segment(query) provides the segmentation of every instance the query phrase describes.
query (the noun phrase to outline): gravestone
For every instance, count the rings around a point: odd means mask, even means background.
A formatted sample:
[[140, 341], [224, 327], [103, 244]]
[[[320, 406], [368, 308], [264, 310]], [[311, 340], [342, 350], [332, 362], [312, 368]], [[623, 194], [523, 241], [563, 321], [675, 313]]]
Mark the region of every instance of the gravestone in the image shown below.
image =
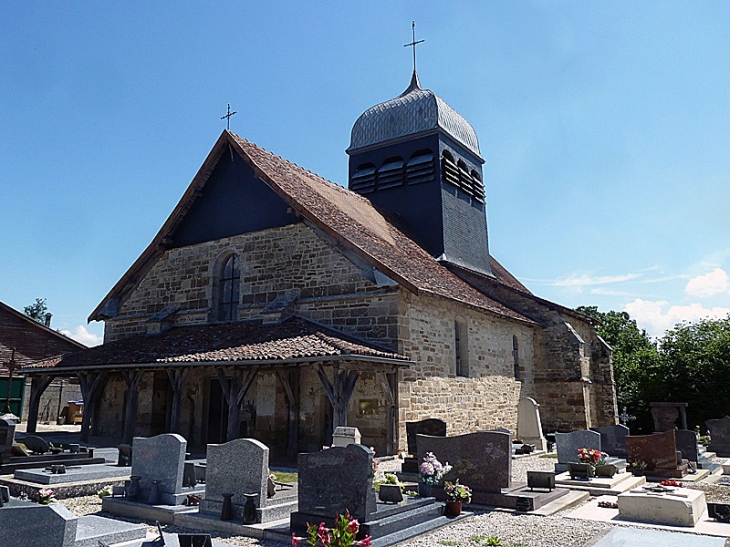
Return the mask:
[[687, 403], [663, 402], [650, 402], [650, 408], [654, 423], [654, 431], [659, 432], [670, 431], [676, 428], [683, 429], [688, 429], [686, 415], [686, 411]]
[[219, 517], [222, 509], [224, 493], [234, 493], [232, 500], [234, 518], [242, 518], [246, 498], [245, 494], [256, 494], [257, 522], [269, 522], [287, 517], [296, 507], [296, 488], [276, 490], [270, 498], [268, 492], [269, 448], [258, 440], [252, 439], [236, 439], [223, 444], [211, 444], [207, 446], [205, 495], [199, 505], [201, 513]]
[[187, 441], [181, 436], [177, 434], [162, 434], [151, 438], [137, 437], [133, 439], [133, 456], [131, 475], [141, 477], [140, 482], [141, 492], [140, 500], [144, 501], [149, 499], [154, 487], [153, 481], [158, 481], [157, 486], [159, 492], [158, 503], [164, 505], [179, 505], [186, 495], [182, 493], [182, 485], [184, 470], [184, 463]]
[[70, 511], [60, 504], [41, 505], [35, 503], [12, 500], [0, 510], [0, 544], [4, 546], [43, 547], [75, 547], [76, 541], [78, 518]]
[[0, 464], [9, 462], [11, 457], [12, 447], [14, 441], [15, 423], [14, 421], [10, 419], [0, 418]]
[[442, 437], [446, 436], [447, 425], [445, 421], [434, 418], [430, 418], [419, 421], [411, 422], [406, 422], [406, 428], [408, 452], [410, 456], [405, 458], [402, 467], [402, 473], [415, 474], [419, 473], [419, 468], [420, 462], [416, 457], [418, 453], [417, 444], [417, 435], [424, 435]]
[[512, 459], [510, 434], [493, 431], [481, 431], [453, 437], [437, 437], [418, 435], [419, 462], [427, 452], [432, 452], [442, 464], [450, 463], [452, 470], [443, 478], [452, 482], [458, 478], [461, 484], [465, 484], [471, 488], [476, 500], [479, 492], [501, 493], [502, 489], [511, 488], [511, 469]]
[[529, 397], [520, 400], [518, 404], [518, 412], [517, 437], [527, 444], [534, 445], [537, 450], [545, 451], [547, 447], [547, 442], [543, 435], [539, 410], [539, 404], [533, 399]]
[[298, 457], [298, 511], [291, 516], [293, 528], [299, 521], [318, 522], [323, 519], [330, 519], [337, 514], [343, 514], [347, 511], [361, 522], [367, 522], [376, 511], [376, 499], [372, 481], [373, 454], [369, 449], [361, 445], [354, 444], [344, 447], [336, 447], [313, 453], [300, 453]]
[[558, 461], [555, 465], [555, 470], [556, 474], [562, 473], [567, 471], [567, 462], [578, 462], [578, 449], [583, 448], [601, 451], [601, 433], [589, 430], [580, 430], [568, 433], [555, 433], [556, 448]]
[[626, 438], [630, 432], [628, 427], [624, 425], [613, 425], [615, 426], [597, 427], [592, 427], [590, 431], [597, 431], [601, 436], [601, 450], [611, 456], [618, 458], [627, 459]]
[[695, 432], [690, 430], [683, 430], [674, 430], [675, 437], [676, 449], [682, 453], [682, 458], [694, 463], [695, 465], [698, 463], [699, 457], [697, 442], [697, 436]]
[[685, 461], [678, 464], [678, 460], [674, 430], [642, 436], [626, 436], [627, 448], [629, 462], [640, 462], [645, 464], [644, 475], [666, 478], [682, 478], [688, 474], [688, 465]]
[[711, 440], [707, 450], [714, 452], [720, 457], [730, 457], [730, 416], [726, 416], [720, 419], [710, 419], [705, 422], [710, 432]]
[[338, 426], [333, 433], [333, 446], [338, 447], [343, 447], [352, 444], [361, 444], [361, 435], [357, 427], [353, 427]]

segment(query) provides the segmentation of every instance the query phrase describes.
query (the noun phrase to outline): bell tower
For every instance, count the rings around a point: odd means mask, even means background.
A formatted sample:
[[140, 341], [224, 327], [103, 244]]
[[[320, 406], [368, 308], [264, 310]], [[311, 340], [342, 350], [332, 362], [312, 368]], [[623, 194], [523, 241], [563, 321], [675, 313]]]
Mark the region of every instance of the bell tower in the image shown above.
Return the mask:
[[346, 151], [349, 156], [349, 189], [366, 197], [376, 205], [396, 215], [407, 234], [437, 259], [491, 275], [488, 242], [485, 193], [482, 170], [484, 161], [480, 154], [476, 133], [469, 123], [432, 91], [422, 88], [415, 69], [409, 87], [397, 97], [369, 108], [356, 121], [352, 129], [350, 145]]

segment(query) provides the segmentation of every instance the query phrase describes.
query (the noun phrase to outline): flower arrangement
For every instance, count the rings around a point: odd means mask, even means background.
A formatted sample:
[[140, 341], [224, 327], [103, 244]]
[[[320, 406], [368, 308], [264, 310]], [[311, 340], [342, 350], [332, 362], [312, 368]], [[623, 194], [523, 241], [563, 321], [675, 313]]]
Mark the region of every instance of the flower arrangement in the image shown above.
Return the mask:
[[395, 485], [399, 486], [402, 490], [404, 485], [399, 481], [397, 476], [395, 474], [389, 473], [385, 473], [384, 476], [385, 480], [384, 484]]
[[96, 494], [100, 497], [98, 498], [102, 498], [113, 495], [113, 486], [111, 485], [107, 485], [101, 489]]
[[579, 448], [578, 451], [578, 458], [579, 462], [589, 464], [594, 467], [606, 464], [606, 459], [608, 455], [598, 450], [593, 449]]
[[323, 522], [318, 525], [312, 524], [307, 526], [307, 537], [297, 537], [293, 532], [292, 537], [292, 545], [296, 547], [301, 544], [307, 544], [313, 547], [369, 547], [371, 544], [371, 536], [367, 536], [361, 540], [355, 539], [359, 530], [359, 524], [358, 520], [352, 517], [348, 511], [343, 515], [337, 515], [335, 521], [335, 526], [332, 528], [326, 528]]
[[439, 484], [442, 479], [452, 468], [448, 463], [442, 465], [432, 452], [428, 452], [424, 457], [422, 462], [419, 467], [421, 478], [424, 483], [430, 486], [435, 486]]
[[679, 488], [683, 487], [683, 483], [681, 481], [677, 481], [673, 479], [669, 479], [667, 480], [663, 480], [659, 483], [661, 486], [670, 487], [679, 487]]
[[455, 483], [453, 483], [446, 481], [444, 484], [444, 492], [448, 501], [459, 501], [468, 504], [471, 502], [471, 497], [472, 493], [470, 488], [465, 485], [461, 485], [458, 478]]
[[57, 502], [55, 495], [52, 489], [48, 488], [41, 488], [38, 494], [39, 503], [45, 505], [51, 504]]

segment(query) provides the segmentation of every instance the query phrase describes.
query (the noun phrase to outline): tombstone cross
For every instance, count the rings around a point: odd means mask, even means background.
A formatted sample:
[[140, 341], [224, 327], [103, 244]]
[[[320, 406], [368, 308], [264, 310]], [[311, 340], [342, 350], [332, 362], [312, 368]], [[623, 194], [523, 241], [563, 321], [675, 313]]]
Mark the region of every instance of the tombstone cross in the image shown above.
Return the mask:
[[424, 42], [426, 40], [420, 40], [416, 41], [415, 36], [415, 21], [412, 21], [412, 42], [404, 45], [404, 47], [413, 47], [413, 63], [414, 73], [416, 70], [416, 46], [419, 44]]
[[627, 425], [629, 421], [632, 421], [636, 419], [636, 416], [627, 414], [627, 408], [625, 405], [622, 410], [622, 412], [619, 416], [620, 422], [623, 425]]
[[227, 114], [221, 117], [221, 120], [226, 119], [227, 121], [227, 129], [230, 130], [230, 119], [233, 115], [237, 114], [237, 111], [235, 111], [231, 112], [230, 105], [229, 103], [227, 106]]

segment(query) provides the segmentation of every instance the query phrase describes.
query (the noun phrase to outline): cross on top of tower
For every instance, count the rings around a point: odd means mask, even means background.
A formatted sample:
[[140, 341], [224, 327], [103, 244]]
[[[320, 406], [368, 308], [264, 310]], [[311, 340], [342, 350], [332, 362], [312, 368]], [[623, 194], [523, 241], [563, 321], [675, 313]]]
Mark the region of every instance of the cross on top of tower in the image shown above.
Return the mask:
[[227, 109], [227, 114], [221, 117], [221, 120], [226, 119], [227, 121], [227, 129], [230, 130], [230, 117], [238, 113], [235, 111], [231, 112], [230, 105], [231, 104], [228, 104]]
[[412, 42], [404, 45], [404, 47], [413, 47], [413, 66], [414, 74], [416, 71], [416, 46], [419, 44], [424, 42], [426, 40], [420, 40], [416, 41], [415, 36], [415, 21], [412, 21]]

